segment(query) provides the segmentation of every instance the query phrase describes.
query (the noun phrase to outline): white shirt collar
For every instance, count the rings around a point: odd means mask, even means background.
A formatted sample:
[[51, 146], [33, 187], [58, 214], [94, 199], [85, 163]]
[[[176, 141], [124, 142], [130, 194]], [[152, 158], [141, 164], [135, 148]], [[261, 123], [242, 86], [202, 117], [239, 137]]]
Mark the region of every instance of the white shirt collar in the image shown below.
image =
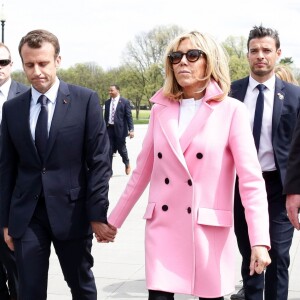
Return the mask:
[[[271, 78], [264, 82], [262, 84], [264, 84], [269, 90], [273, 90], [275, 86], [275, 73]], [[253, 92], [254, 88], [255, 89], [258, 84], [260, 84], [260, 83], [256, 81], [256, 80], [251, 77], [251, 74], [249, 77], [249, 86]]]
[[[44, 95], [48, 98], [50, 102], [54, 104], [56, 101], [57, 96], [60, 82], [58, 78], [56, 76], [56, 79], [53, 85]], [[39, 98], [42, 94], [36, 90], [33, 86], [31, 86], [32, 98], [32, 99], [35, 105], [37, 102]]]
[[115, 101], [116, 101], [117, 103], [120, 98], [120, 95], [119, 95], [114, 98], [111, 99]]

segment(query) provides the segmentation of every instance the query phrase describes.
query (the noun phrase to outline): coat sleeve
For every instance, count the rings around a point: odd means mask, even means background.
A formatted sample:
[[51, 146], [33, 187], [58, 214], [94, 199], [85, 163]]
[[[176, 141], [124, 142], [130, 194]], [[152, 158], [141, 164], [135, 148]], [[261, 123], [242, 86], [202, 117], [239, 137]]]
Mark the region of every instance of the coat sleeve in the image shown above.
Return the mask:
[[125, 110], [125, 116], [128, 128], [129, 131], [133, 131], [134, 129], [132, 114], [129, 100], [126, 101]]
[[15, 184], [15, 180], [17, 172], [17, 166], [18, 156], [14, 146], [11, 140], [7, 126], [6, 105], [3, 105], [3, 110], [1, 128], [1, 135], [0, 164], [0, 176], [1, 180], [0, 191], [0, 227], [8, 227], [11, 198]]
[[291, 145], [291, 149], [289, 155], [287, 166], [287, 171], [284, 186], [283, 192], [286, 194], [300, 194], [300, 116], [298, 116], [298, 118], [296, 126]]
[[150, 119], [147, 132], [144, 139], [141, 152], [139, 153], [135, 170], [134, 170], [130, 179], [116, 206], [113, 209], [108, 219], [109, 223], [119, 228], [120, 228], [130, 212], [146, 188], [150, 180], [152, 172], [154, 159], [154, 142], [153, 138], [154, 134], [154, 125], [155, 115], [153, 107], [151, 112]]
[[245, 215], [248, 227], [248, 232], [251, 246], [260, 245], [264, 245], [270, 248], [269, 227], [268, 205], [264, 179], [263, 180], [261, 168], [259, 163], [252, 133], [249, 121], [247, 109], [244, 104], [239, 102], [239, 104], [233, 115], [230, 132], [229, 143], [234, 160], [239, 180], [239, 187], [242, 203], [245, 209]]
[[111, 176], [110, 155], [109, 157], [110, 145], [105, 123], [103, 118], [103, 114], [99, 99], [96, 92], [92, 92], [87, 109], [86, 124], [85, 157], [85, 162], [86, 160], [88, 170], [87, 175], [87, 201], [86, 203], [87, 213], [89, 221], [96, 221], [107, 222], [107, 214], [109, 203], [108, 198], [109, 184], [109, 180]]

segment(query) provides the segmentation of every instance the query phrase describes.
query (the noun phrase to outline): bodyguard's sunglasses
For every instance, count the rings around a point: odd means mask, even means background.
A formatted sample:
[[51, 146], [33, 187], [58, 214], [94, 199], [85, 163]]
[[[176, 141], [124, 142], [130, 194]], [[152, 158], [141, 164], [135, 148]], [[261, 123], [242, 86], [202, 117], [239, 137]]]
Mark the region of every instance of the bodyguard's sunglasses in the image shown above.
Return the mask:
[[10, 59], [3, 59], [1, 60], [0, 58], [0, 66], [3, 67], [8, 65], [12, 62], [11, 61]]
[[167, 56], [172, 64], [176, 64], [180, 63], [184, 55], [185, 55], [187, 60], [190, 62], [194, 62], [198, 60], [202, 55], [206, 55], [205, 54], [202, 50], [196, 49], [192, 49], [184, 53], [180, 51], [172, 52]]

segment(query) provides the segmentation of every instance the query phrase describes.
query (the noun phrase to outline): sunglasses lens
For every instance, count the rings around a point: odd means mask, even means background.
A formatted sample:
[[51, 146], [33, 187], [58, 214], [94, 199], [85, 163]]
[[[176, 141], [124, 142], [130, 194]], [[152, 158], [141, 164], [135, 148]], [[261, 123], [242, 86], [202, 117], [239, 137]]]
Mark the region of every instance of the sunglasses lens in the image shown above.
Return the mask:
[[0, 60], [0, 66], [3, 66], [1, 67], [9, 65], [11, 61], [12, 60], [6, 59], [2, 60]]
[[169, 56], [169, 58], [172, 64], [178, 64], [181, 60], [183, 56], [183, 53], [181, 52], [172, 52]]
[[186, 54], [187, 60], [191, 62], [194, 62], [198, 60], [201, 54], [200, 50], [189, 50]]

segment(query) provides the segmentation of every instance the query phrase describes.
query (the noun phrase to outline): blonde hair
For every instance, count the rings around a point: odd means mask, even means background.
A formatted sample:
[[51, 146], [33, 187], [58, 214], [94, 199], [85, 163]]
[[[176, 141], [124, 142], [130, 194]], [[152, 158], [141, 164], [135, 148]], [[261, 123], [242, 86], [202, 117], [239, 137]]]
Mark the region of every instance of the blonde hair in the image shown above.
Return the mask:
[[210, 36], [196, 31], [193, 31], [188, 33], [184, 33], [176, 37], [168, 46], [166, 50], [164, 59], [165, 73], [165, 80], [163, 90], [164, 95], [174, 100], [181, 100], [183, 92], [181, 87], [176, 80], [171, 62], [169, 60], [168, 55], [172, 52], [177, 50], [181, 42], [186, 39], [189, 39], [195, 48], [203, 51], [206, 62], [206, 68], [205, 77], [198, 80], [205, 82], [204, 83], [203, 91], [212, 79], [216, 81], [223, 92], [224, 93], [211, 100], [221, 101], [229, 92], [231, 83], [230, 79], [228, 54], [222, 46], [216, 42], [216, 40]]
[[292, 71], [291, 68], [286, 65], [282, 64], [280, 65], [276, 65], [275, 68], [275, 72], [276, 76], [280, 78], [280, 79], [285, 81], [291, 83], [298, 85], [300, 85], [294, 76]]

